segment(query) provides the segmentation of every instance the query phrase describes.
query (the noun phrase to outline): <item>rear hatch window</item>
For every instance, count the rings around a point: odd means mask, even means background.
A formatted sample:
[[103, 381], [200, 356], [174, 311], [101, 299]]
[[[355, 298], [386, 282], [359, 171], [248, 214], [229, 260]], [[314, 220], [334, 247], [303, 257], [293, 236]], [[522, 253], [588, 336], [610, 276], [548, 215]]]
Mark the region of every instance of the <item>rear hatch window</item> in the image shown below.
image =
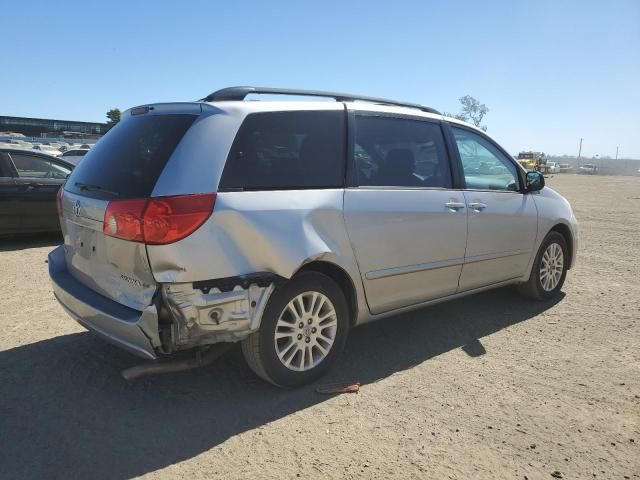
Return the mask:
[[198, 115], [182, 114], [150, 115], [128, 116], [109, 131], [85, 156], [82, 162], [76, 167], [66, 183], [65, 190], [88, 197], [104, 199], [140, 198], [149, 197], [167, 161], [186, 132], [195, 121]]

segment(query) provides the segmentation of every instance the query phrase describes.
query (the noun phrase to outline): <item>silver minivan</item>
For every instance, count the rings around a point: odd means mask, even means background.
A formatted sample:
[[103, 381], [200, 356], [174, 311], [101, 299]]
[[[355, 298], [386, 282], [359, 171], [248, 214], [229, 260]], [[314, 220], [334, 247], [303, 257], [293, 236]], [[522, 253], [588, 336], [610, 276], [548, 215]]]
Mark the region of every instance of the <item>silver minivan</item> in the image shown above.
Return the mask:
[[[545, 301], [558, 295], [568, 270], [574, 264], [578, 238], [577, 223], [567, 200], [546, 186], [540, 172], [525, 172], [511, 156], [481, 130], [420, 105], [338, 93], [235, 86], [215, 92], [198, 102], [144, 105], [124, 112], [121, 120], [85, 156], [58, 194], [58, 208], [65, 243], [49, 254], [49, 269], [55, 296], [70, 315], [88, 329], [123, 348], [149, 360], [149, 370], [163, 371], [195, 365], [178, 359], [193, 351], [195, 359], [224, 345], [240, 342], [248, 364], [261, 378], [281, 386], [296, 386], [315, 380], [335, 362], [352, 327], [412, 309], [513, 283], [529, 297]], [[248, 94], [296, 95], [295, 101], [244, 101]], [[302, 96], [332, 98], [336, 101], [303, 101]]]

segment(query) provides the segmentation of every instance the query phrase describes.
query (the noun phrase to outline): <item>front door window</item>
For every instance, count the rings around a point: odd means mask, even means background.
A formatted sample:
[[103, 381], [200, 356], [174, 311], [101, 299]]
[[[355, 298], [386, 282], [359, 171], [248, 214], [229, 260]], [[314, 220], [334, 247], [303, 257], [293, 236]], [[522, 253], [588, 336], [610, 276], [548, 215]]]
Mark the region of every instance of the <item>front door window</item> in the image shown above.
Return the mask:
[[480, 135], [465, 129], [452, 127], [453, 132], [461, 159], [467, 189], [510, 191], [519, 191], [517, 168], [507, 157], [490, 142]]

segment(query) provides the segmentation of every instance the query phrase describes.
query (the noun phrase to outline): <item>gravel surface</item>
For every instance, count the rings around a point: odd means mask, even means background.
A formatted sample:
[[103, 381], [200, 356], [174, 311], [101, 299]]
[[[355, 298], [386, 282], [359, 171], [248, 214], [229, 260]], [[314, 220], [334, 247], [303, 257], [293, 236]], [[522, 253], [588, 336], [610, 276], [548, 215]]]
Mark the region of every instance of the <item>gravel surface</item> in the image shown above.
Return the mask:
[[364, 383], [358, 394], [319, 396], [312, 387], [291, 391], [280, 390], [256, 379], [244, 364], [237, 348], [210, 367], [190, 372], [125, 381], [118, 374], [138, 360], [97, 339], [73, 322], [53, 298], [47, 277], [46, 255], [59, 240], [54, 237], [0, 241], [0, 273], [4, 287], [0, 299], [0, 478], [128, 478], [139, 476], [162, 478], [382, 478], [535, 479], [640, 478], [640, 178], [557, 175], [546, 182], [570, 199], [582, 228], [577, 267], [569, 272], [562, 299], [551, 303], [530, 303], [509, 287], [399, 316], [353, 330], [339, 366], [322, 383], [357, 381]]

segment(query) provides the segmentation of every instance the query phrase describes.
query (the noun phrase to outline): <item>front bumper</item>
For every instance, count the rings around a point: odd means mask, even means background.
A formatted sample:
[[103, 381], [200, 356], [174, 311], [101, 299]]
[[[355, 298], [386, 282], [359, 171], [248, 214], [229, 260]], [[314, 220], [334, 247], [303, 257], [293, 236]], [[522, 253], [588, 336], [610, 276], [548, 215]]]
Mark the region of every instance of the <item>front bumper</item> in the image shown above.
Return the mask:
[[117, 346], [146, 359], [157, 359], [155, 348], [160, 346], [157, 309], [154, 305], [148, 306], [142, 311], [132, 309], [101, 295], [87, 287], [72, 276], [68, 270], [65, 262], [64, 245], [61, 245], [48, 254], [49, 273], [55, 297], [65, 309], [69, 315], [84, 327]]

